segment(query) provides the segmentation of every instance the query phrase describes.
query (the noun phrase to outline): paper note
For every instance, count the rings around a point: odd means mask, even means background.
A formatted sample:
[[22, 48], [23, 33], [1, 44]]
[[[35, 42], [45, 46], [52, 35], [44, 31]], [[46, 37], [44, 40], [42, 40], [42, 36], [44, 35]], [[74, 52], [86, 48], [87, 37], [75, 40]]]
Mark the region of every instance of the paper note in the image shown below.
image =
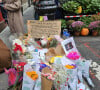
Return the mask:
[[60, 35], [61, 31], [61, 21], [59, 20], [47, 21], [49, 20], [45, 21], [42, 21], [43, 17], [40, 17], [40, 21], [36, 20], [28, 20], [27, 26], [28, 28], [28, 34], [31, 34], [32, 38], [39, 38], [43, 37], [43, 36], [48, 38], [49, 37], [54, 37], [54, 35]]
[[47, 16], [44, 16], [44, 19], [45, 21], [49, 19], [48, 18]]
[[44, 20], [42, 15], [41, 17], [40, 15], [40, 19], [38, 20], [43, 21]]

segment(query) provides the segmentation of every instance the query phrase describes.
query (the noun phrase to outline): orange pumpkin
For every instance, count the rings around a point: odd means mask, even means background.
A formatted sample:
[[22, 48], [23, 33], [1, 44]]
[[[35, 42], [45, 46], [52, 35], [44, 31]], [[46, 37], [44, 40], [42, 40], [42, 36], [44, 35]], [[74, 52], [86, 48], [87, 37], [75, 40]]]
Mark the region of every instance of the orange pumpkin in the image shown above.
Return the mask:
[[87, 28], [83, 28], [81, 31], [81, 35], [85, 36], [89, 34], [89, 29]]

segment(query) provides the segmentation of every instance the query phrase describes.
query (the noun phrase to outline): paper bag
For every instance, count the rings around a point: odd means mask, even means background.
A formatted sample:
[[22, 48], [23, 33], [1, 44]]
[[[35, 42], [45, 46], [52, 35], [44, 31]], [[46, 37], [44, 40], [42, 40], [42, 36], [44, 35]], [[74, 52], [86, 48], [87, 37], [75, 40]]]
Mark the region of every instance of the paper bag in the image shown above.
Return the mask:
[[55, 52], [57, 56], [61, 56], [65, 55], [65, 53], [61, 45], [57, 45], [56, 49], [55, 47]]
[[[41, 75], [41, 80], [42, 84], [41, 82], [42, 87], [41, 85], [41, 90], [51, 90], [52, 89], [53, 81], [52, 80], [48, 80], [46, 77], [42, 76]], [[46, 74], [47, 73], [51, 73], [50, 69], [47, 67], [43, 69], [42, 68], [42, 73]]]

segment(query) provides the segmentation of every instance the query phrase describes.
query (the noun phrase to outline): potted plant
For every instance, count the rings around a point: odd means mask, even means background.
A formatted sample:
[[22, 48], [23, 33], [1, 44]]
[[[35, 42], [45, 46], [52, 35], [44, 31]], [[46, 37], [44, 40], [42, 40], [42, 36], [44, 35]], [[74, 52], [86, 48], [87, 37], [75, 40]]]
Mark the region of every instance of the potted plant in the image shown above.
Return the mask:
[[66, 22], [66, 20], [62, 19], [61, 20], [61, 28], [64, 29], [67, 27]]
[[93, 37], [94, 36], [97, 36], [99, 34], [100, 28], [100, 21], [94, 21], [89, 24], [89, 28], [92, 32]]
[[72, 30], [74, 31], [74, 35], [77, 36], [79, 36], [82, 29], [84, 25], [84, 22], [80, 21], [76, 21], [72, 23], [71, 26]]
[[84, 22], [84, 26], [81, 31], [81, 35], [83, 36], [87, 36], [89, 34], [89, 30], [88, 27], [91, 21], [91, 17], [81, 17], [81, 18], [77, 20]]

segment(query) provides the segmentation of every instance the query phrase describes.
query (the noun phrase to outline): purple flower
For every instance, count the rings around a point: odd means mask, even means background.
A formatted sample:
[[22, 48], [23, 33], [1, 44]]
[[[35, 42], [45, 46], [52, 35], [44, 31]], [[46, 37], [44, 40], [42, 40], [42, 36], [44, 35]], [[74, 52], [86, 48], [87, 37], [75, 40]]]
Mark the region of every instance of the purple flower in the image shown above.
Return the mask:
[[93, 21], [95, 22], [91, 22], [89, 25], [89, 29], [91, 30], [96, 29], [100, 29], [100, 21]]
[[73, 22], [71, 26], [73, 27], [71, 28], [79, 27], [80, 28], [85, 24], [81, 21], [75, 21], [77, 22]]
[[80, 31], [85, 24], [83, 23], [85, 22], [80, 21], [76, 21], [72, 23], [71, 26], [73, 30], [75, 30]]

